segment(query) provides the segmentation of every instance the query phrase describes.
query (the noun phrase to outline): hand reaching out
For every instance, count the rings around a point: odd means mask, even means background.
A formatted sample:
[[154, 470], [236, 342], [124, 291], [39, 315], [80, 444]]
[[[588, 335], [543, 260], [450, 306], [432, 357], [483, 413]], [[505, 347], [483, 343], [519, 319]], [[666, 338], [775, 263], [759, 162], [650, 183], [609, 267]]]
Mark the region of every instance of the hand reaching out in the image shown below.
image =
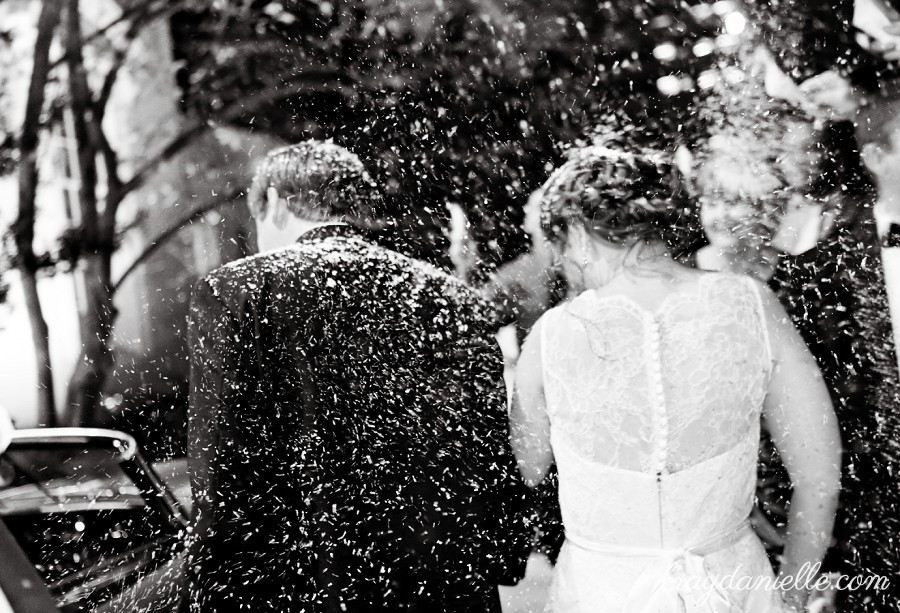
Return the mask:
[[800, 89], [804, 96], [805, 102], [811, 106], [812, 114], [830, 120], [848, 120], [854, 117], [859, 107], [859, 99], [853, 87], [848, 80], [833, 70], [829, 70], [808, 79], [800, 85]]
[[884, 0], [857, 0], [854, 7], [853, 25], [865, 35], [865, 39], [859, 39], [860, 43], [870, 52], [889, 62], [900, 61], [900, 13]]
[[900, 61], [900, 23], [894, 21], [891, 25], [884, 28], [884, 33], [898, 39], [893, 41], [882, 39], [881, 40], [875, 39], [867, 47], [870, 52], [880, 56], [885, 60], [889, 62]]

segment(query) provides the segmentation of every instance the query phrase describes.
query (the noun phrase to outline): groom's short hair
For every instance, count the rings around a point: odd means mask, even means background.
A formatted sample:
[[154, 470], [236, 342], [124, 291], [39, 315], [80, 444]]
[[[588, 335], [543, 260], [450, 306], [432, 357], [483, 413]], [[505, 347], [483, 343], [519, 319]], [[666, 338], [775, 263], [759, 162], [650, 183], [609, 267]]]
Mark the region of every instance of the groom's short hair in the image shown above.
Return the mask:
[[350, 224], [367, 228], [379, 227], [382, 199], [379, 189], [358, 157], [345, 148], [328, 141], [307, 140], [291, 145], [277, 148], [269, 152], [266, 157], [258, 166], [248, 194], [248, 204], [255, 217], [263, 218], [268, 214], [280, 214], [270, 209], [277, 206], [286, 207], [286, 212], [309, 221], [340, 219]]

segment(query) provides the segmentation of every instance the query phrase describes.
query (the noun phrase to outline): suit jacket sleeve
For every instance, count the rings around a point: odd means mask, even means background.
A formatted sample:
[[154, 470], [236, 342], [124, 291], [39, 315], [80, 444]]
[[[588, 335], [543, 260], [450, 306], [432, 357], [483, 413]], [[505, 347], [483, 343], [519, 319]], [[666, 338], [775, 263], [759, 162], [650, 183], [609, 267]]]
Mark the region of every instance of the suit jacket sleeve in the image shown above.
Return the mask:
[[530, 500], [530, 492], [520, 477], [510, 444], [506, 391], [503, 376], [503, 356], [491, 333], [486, 330], [476, 341], [471, 355], [475, 397], [479, 405], [475, 415], [474, 429], [477, 440], [482, 441], [483, 461], [488, 471], [485, 505], [488, 525], [492, 527], [494, 546], [488, 563], [497, 583], [513, 585], [524, 577], [527, 559], [531, 549], [531, 531], [527, 522]]
[[225, 372], [229, 359], [225, 354], [234, 343], [233, 335], [237, 332], [232, 316], [222, 302], [215, 295], [207, 280], [201, 279], [195, 287], [190, 308], [188, 329], [190, 356], [190, 406], [188, 420], [188, 467], [193, 498], [192, 550], [197, 550], [210, 535], [217, 501], [218, 483], [218, 454], [220, 446], [220, 408], [225, 395]]

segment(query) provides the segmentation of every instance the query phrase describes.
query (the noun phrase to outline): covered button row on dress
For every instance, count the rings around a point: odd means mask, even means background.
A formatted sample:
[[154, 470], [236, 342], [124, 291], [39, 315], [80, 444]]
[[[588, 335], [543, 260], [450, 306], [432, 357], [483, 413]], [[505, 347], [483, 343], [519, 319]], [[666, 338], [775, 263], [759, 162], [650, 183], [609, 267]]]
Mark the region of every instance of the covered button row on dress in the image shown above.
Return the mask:
[[657, 474], [662, 474], [666, 472], [668, 433], [668, 423], [663, 381], [661, 358], [661, 339], [659, 322], [651, 318], [648, 327], [648, 344], [653, 393], [654, 415], [656, 437], [653, 446], [653, 458]]

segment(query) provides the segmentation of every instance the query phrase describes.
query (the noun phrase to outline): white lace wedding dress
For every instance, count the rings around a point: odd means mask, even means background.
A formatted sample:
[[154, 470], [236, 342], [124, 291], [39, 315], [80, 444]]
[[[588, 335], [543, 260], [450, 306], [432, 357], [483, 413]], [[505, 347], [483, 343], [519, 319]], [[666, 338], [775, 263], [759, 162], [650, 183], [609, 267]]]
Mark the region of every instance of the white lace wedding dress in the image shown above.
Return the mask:
[[551, 425], [551, 442], [559, 474], [559, 495], [566, 537], [555, 571], [548, 609], [555, 612], [626, 613], [701, 612], [755, 613], [784, 611], [778, 591], [771, 588], [773, 572], [758, 538], [747, 523], [755, 492], [760, 413], [771, 368], [771, 352], [758, 288], [747, 278], [728, 274], [709, 273], [667, 297], [657, 310], [651, 312], [627, 297], [589, 291], [543, 315], [541, 327], [542, 362], [546, 405]]

